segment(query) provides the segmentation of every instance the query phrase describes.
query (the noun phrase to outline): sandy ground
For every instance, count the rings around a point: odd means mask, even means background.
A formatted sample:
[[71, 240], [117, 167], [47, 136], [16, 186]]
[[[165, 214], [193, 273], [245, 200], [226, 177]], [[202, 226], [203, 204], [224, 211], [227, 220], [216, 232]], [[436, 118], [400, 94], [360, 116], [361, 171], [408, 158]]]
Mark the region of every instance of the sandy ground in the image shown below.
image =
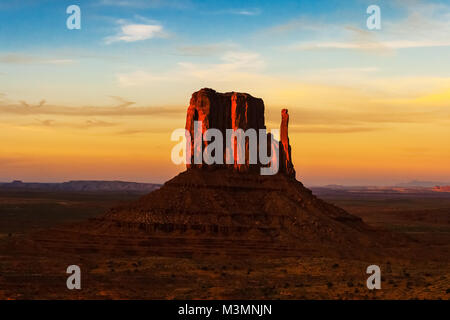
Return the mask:
[[[34, 218], [32, 224], [27, 224], [31, 205], [40, 206], [44, 203], [57, 206], [61, 212], [55, 210], [55, 215], [71, 212], [63, 220], [60, 216], [52, 226], [52, 216], [46, 216], [44, 229], [68, 221], [86, 220], [86, 214], [80, 216], [76, 214], [78, 206], [88, 207], [93, 217], [104, 210], [105, 201], [103, 197], [86, 202], [79, 198], [54, 199], [41, 195], [38, 200], [32, 201], [23, 196], [12, 199], [3, 194], [1, 208], [10, 211], [3, 211], [0, 226], [0, 299], [450, 299], [450, 261], [449, 202], [445, 199], [421, 199], [416, 196], [402, 199], [400, 206], [398, 199], [374, 198], [369, 199], [337, 197], [326, 199], [360, 216], [369, 224], [407, 235], [415, 240], [416, 245], [406, 248], [396, 248], [402, 254], [371, 259], [350, 259], [303, 255], [287, 258], [254, 257], [248, 256], [232, 257], [219, 255], [180, 257], [172, 257], [129, 254], [102, 254], [101, 249], [96, 253], [74, 253], [54, 252], [41, 248], [28, 237], [40, 226]], [[66, 286], [66, 267], [73, 264], [79, 265], [82, 272], [82, 290], [68, 290]], [[373, 264], [380, 266], [382, 277], [382, 290], [369, 290], [366, 285], [366, 267]], [[12, 220], [20, 223], [10, 224], [15, 230], [9, 230], [6, 222]], [[21, 214], [21, 206], [26, 209], [26, 215]], [[17, 209], [11, 211], [11, 206]]]

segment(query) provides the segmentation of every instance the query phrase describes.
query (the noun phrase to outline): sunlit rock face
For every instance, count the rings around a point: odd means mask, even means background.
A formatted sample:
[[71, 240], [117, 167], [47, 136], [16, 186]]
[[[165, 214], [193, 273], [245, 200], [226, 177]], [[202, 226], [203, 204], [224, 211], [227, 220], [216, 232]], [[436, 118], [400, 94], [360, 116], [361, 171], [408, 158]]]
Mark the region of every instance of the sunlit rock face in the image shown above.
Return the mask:
[[291, 152], [291, 147], [289, 143], [288, 129], [289, 119], [288, 109], [282, 109], [281, 114], [282, 119], [280, 127], [280, 171], [286, 173], [288, 176], [295, 177], [295, 172], [292, 161]]
[[[212, 89], [205, 88], [193, 93], [187, 113], [186, 122], [186, 129], [189, 131], [191, 139], [188, 147], [191, 151], [190, 156], [190, 163], [186, 164], [188, 169], [209, 167], [209, 165], [203, 162], [195, 164], [195, 154], [201, 154], [207, 146], [207, 140], [202, 143], [194, 143], [195, 137], [202, 135], [209, 129], [219, 129], [225, 140], [226, 136], [226, 130], [231, 129], [235, 130], [242, 129], [245, 131], [249, 129], [254, 129], [257, 134], [257, 151], [259, 154], [259, 129], [266, 129], [264, 113], [265, 109], [263, 100], [252, 96], [246, 93], [231, 92], [225, 93], [219, 93]], [[289, 116], [285, 108], [282, 112], [281, 137], [281, 142], [276, 142], [279, 153], [277, 159], [271, 143], [275, 143], [270, 133], [267, 136], [267, 155], [272, 157], [271, 163], [275, 162], [279, 162], [279, 171], [295, 178], [295, 171], [292, 164], [288, 133], [288, 124]], [[255, 165], [249, 164], [249, 140], [245, 139], [245, 164], [237, 164], [236, 141], [234, 141], [234, 164], [226, 165], [227, 150], [225, 141], [223, 144], [223, 165], [238, 171], [247, 171], [250, 169], [261, 167], [260, 162]], [[202, 122], [201, 132], [195, 132], [195, 127], [194, 125], [197, 120]]]

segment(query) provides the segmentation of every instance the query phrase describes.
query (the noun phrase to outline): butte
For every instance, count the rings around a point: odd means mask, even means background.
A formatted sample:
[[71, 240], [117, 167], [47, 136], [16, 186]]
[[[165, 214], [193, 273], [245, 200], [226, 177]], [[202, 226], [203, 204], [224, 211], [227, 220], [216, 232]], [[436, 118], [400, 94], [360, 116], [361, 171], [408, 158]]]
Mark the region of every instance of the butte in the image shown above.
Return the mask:
[[[320, 200], [297, 179], [292, 160], [288, 134], [289, 113], [284, 108], [281, 113], [279, 170], [277, 174], [264, 176], [252, 165], [245, 164], [223, 165], [187, 165], [186, 170], [165, 183], [161, 188], [146, 195], [134, 202], [113, 208], [101, 217], [63, 229], [52, 231], [52, 241], [44, 241], [50, 235], [40, 235], [37, 240], [46, 247], [54, 247], [57, 239], [64, 243], [64, 251], [85, 252], [96, 252], [100, 250], [114, 253], [139, 254], [156, 254], [172, 256], [189, 256], [199, 254], [286, 256], [320, 255], [359, 256], [367, 255], [372, 251], [386, 249], [386, 244], [396, 241], [391, 234], [368, 226], [359, 218], [334, 205]], [[203, 131], [215, 127], [225, 134], [225, 129], [265, 129], [264, 101], [245, 93], [221, 93], [205, 88], [193, 94], [187, 111], [186, 128], [194, 136], [194, 121], [202, 121]]]

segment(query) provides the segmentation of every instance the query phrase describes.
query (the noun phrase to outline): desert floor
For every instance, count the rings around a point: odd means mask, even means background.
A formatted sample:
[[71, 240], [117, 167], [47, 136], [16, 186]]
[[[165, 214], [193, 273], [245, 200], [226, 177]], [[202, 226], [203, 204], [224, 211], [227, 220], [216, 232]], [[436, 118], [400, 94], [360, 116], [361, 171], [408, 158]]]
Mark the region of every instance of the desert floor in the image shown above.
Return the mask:
[[[58, 193], [6, 191], [0, 193], [0, 299], [450, 299], [450, 194], [446, 193], [430, 195], [426, 194], [354, 193], [342, 192], [318, 194], [321, 198], [342, 207], [351, 213], [360, 216], [367, 224], [406, 235], [416, 241], [416, 246], [398, 249], [401, 255], [387, 256], [369, 261], [321, 256], [307, 256], [276, 258], [242, 256], [236, 257], [217, 255], [199, 256], [193, 255], [180, 257], [101, 254], [101, 247], [97, 253], [57, 253], [39, 248], [29, 237], [34, 233], [61, 225], [85, 220], [101, 214], [112, 205], [137, 198], [138, 194]], [[82, 290], [68, 290], [66, 286], [66, 267], [73, 264], [80, 265], [82, 272]], [[382, 290], [368, 290], [366, 286], [366, 267], [373, 264], [379, 265], [382, 273]]]

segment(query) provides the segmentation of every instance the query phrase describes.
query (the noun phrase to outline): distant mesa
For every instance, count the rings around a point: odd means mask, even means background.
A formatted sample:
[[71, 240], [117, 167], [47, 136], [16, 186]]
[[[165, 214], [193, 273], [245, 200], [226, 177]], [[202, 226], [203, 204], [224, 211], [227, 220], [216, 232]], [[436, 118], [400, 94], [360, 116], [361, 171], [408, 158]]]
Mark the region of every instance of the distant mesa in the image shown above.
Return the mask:
[[425, 187], [432, 188], [436, 186], [443, 186], [450, 185], [450, 182], [428, 181], [413, 180], [405, 183], [400, 183], [395, 186], [404, 187]]
[[0, 190], [36, 191], [55, 192], [124, 192], [143, 193], [147, 193], [155, 190], [162, 185], [157, 184], [116, 181], [71, 181], [60, 183], [46, 183], [24, 182], [16, 180], [10, 183], [0, 183]]
[[437, 186], [433, 188], [433, 191], [438, 192], [450, 192], [450, 185], [448, 186]]

